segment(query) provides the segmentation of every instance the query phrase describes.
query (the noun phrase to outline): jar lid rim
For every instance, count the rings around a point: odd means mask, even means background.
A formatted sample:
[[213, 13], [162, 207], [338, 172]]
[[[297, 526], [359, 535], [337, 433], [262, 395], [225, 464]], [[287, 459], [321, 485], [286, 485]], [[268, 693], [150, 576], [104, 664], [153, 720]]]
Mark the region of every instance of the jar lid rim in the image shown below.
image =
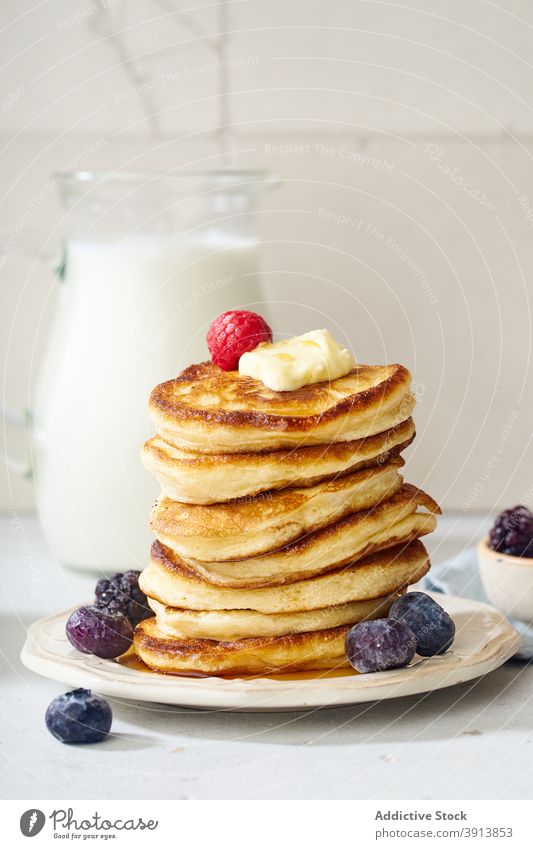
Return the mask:
[[214, 168], [212, 169], [174, 169], [166, 172], [144, 171], [61, 171], [55, 173], [54, 177], [60, 181], [74, 181], [79, 182], [104, 181], [133, 182], [147, 182], [164, 179], [197, 178], [206, 178], [218, 180], [224, 182], [231, 178], [242, 178], [249, 181], [253, 180], [258, 181], [266, 179], [270, 182], [278, 178], [269, 168]]

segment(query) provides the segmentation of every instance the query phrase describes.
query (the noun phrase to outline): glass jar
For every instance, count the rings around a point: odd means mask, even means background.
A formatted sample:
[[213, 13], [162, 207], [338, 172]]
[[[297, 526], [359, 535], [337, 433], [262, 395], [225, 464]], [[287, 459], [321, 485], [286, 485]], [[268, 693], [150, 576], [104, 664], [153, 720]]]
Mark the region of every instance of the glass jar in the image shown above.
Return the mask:
[[57, 312], [31, 411], [32, 463], [39, 511], [50, 546], [60, 561], [77, 568], [106, 573], [145, 566], [150, 540], [146, 519], [157, 492], [139, 460], [139, 447], [153, 432], [147, 413], [147, 398], [154, 385], [175, 375], [186, 365], [208, 359], [205, 335], [211, 319], [233, 307], [267, 312], [260, 281], [259, 246], [254, 213], [262, 194], [278, 182], [269, 172], [230, 170], [165, 174], [75, 173], [56, 177], [65, 212], [63, 256], [59, 268]]

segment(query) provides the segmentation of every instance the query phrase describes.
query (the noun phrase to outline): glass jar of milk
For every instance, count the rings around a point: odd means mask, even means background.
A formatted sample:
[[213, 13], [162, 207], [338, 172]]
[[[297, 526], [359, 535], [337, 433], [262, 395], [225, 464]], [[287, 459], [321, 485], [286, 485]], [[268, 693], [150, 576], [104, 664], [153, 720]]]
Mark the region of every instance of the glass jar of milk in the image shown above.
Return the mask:
[[38, 507], [49, 543], [60, 561], [73, 567], [106, 573], [144, 567], [151, 542], [146, 520], [157, 491], [139, 461], [139, 447], [153, 432], [147, 413], [147, 398], [154, 385], [175, 375], [186, 365], [208, 359], [205, 337], [211, 319], [231, 308], [253, 309], [269, 318], [260, 283], [258, 238], [255, 231], [256, 205], [263, 192], [277, 182], [269, 172], [230, 170], [166, 175], [74, 173], [57, 178], [65, 210], [64, 253], [59, 272], [57, 313], [32, 410], [32, 442]]

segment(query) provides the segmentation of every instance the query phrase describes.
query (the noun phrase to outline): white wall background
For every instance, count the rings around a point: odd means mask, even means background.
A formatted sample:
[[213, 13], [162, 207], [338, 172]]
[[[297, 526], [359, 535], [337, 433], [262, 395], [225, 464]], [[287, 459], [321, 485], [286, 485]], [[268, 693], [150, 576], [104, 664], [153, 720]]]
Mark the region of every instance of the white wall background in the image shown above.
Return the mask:
[[[60, 206], [49, 181], [51, 172], [71, 167], [165, 170], [183, 165], [266, 165], [281, 174], [284, 186], [266, 198], [258, 222], [264, 240], [263, 267], [278, 331], [285, 333], [338, 324], [350, 337], [360, 361], [402, 361], [411, 368], [419, 389], [418, 440], [409, 457], [409, 479], [431, 491], [448, 509], [488, 510], [533, 498], [530, 280], [533, 270], [533, 176], [533, 4], [524, 0], [433, 0], [335, 0], [231, 0], [225, 4], [193, 0], [3, 0], [0, 14], [2, 63], [0, 113], [2, 236], [18, 233], [17, 245], [43, 245], [61, 217]], [[27, 408], [48, 330], [56, 282], [44, 268], [10, 254], [0, 269], [0, 363], [3, 400]], [[33, 486], [3, 469], [0, 473], [0, 508], [32, 508]], [[25, 438], [10, 424], [2, 435], [9, 453], [24, 454]]]

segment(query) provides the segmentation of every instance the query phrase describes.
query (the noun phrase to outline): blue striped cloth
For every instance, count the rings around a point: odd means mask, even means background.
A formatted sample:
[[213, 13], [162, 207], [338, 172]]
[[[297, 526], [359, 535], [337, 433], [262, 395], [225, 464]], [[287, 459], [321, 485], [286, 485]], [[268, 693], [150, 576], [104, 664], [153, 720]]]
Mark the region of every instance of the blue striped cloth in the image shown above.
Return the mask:
[[[468, 549], [460, 555], [431, 568], [430, 572], [423, 580], [424, 588], [431, 591], [469, 598], [474, 600], [488, 603], [479, 574], [476, 549]], [[512, 626], [521, 634], [523, 642], [519, 650], [512, 659], [527, 661], [533, 659], [533, 628], [517, 620], [511, 619]]]

